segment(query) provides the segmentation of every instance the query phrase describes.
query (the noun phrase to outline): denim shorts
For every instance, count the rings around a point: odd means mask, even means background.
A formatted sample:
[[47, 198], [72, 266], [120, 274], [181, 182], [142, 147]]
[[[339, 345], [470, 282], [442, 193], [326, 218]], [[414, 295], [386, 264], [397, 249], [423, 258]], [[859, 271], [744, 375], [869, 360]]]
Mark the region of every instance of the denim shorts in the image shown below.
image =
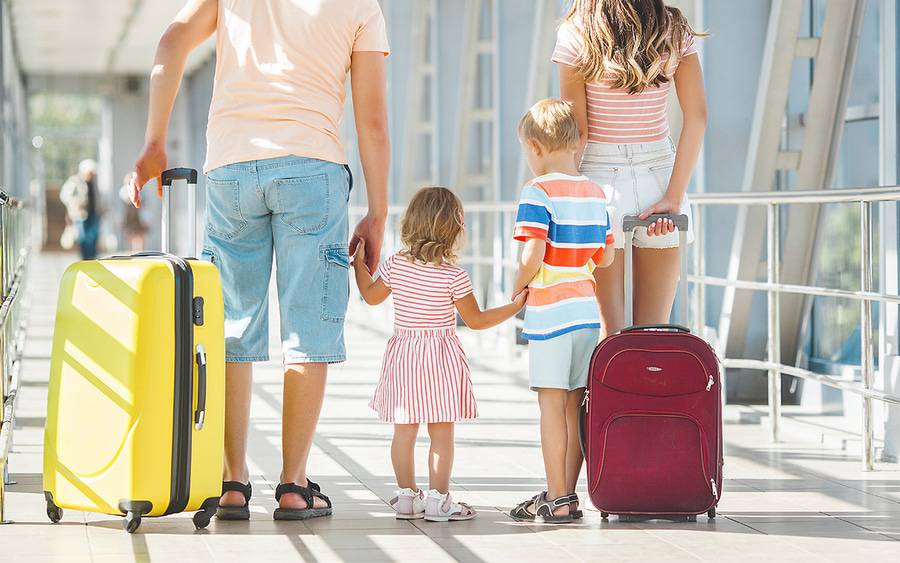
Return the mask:
[[[675, 146], [671, 139], [660, 141], [634, 144], [588, 143], [585, 149], [580, 169], [583, 174], [603, 188], [606, 194], [613, 227], [614, 244], [616, 248], [624, 248], [625, 242], [622, 226], [624, 216], [637, 215], [661, 199], [667, 190], [675, 162]], [[677, 232], [661, 236], [648, 236], [645, 229], [636, 229], [633, 245], [642, 248], [675, 248], [679, 246], [679, 236]], [[693, 220], [689, 201], [686, 195], [681, 204], [681, 213], [689, 216], [688, 243], [693, 242]]]
[[216, 263], [222, 279], [225, 309], [226, 362], [265, 361], [269, 359], [268, 318], [268, 291], [274, 256], [281, 324], [281, 339], [285, 364], [344, 362], [344, 321], [349, 297], [348, 202], [352, 181], [348, 167], [340, 164], [295, 156], [231, 164], [211, 170], [207, 179], [207, 220], [203, 259]]
[[530, 340], [528, 345], [529, 349], [529, 385], [532, 390], [545, 389], [562, 389], [570, 391], [587, 387], [589, 366], [592, 355], [600, 339], [600, 331], [596, 327], [576, 330], [545, 340]]

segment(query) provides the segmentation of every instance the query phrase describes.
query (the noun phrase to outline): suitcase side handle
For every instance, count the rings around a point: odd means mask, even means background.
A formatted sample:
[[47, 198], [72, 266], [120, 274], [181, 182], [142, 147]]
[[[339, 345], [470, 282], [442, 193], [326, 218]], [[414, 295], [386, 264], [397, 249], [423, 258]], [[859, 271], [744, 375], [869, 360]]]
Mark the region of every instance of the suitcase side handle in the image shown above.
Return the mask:
[[207, 364], [205, 350], [202, 344], [198, 344], [196, 348], [196, 356], [198, 379], [197, 406], [194, 416], [194, 422], [195, 428], [198, 432], [203, 429], [205, 418], [207, 387]]
[[621, 333], [626, 333], [645, 330], [656, 331], [690, 333], [691, 331], [689, 328], [675, 324], [656, 324], [652, 325], [631, 326], [622, 330]]

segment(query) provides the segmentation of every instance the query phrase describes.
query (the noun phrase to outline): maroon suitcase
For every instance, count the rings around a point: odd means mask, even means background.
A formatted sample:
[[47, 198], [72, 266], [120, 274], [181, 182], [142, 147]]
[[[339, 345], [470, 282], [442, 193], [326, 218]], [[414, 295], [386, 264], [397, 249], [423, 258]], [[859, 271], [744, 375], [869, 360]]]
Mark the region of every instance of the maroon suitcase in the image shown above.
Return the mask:
[[[712, 519], [722, 492], [722, 407], [719, 363], [716, 354], [706, 341], [677, 324], [647, 327], [631, 327], [607, 338], [596, 348], [591, 360], [588, 388], [582, 410], [582, 440], [587, 468], [588, 490], [592, 502], [605, 518], [612, 514], [627, 518], [644, 517], [696, 520], [696, 515], [706, 513]], [[632, 323], [631, 246], [634, 229], [650, 223], [628, 216], [624, 222], [626, 237], [626, 327]], [[686, 253], [686, 229], [688, 218], [684, 215], [673, 217], [679, 227], [682, 258], [681, 304], [683, 313], [687, 310]]]

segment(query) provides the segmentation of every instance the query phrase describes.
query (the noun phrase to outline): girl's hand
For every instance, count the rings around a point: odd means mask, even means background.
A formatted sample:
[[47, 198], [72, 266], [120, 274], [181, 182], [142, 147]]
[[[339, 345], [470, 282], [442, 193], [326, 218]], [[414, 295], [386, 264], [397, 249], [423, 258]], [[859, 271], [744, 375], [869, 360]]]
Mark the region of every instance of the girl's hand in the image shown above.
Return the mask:
[[[677, 201], [665, 195], [661, 200], [647, 208], [641, 213], [640, 218], [644, 220], [655, 214], [677, 214], [681, 212], [681, 201]], [[662, 236], [676, 231], [673, 221], [669, 219], [660, 219], [646, 229], [648, 236]]]
[[525, 289], [521, 290], [513, 296], [512, 303], [516, 305], [518, 309], [520, 309], [525, 306], [528, 294], [528, 288], [526, 287]]
[[355, 267], [361, 266], [366, 267], [366, 258], [365, 243], [365, 239], [359, 239], [359, 240], [353, 255], [353, 260], [352, 262]]

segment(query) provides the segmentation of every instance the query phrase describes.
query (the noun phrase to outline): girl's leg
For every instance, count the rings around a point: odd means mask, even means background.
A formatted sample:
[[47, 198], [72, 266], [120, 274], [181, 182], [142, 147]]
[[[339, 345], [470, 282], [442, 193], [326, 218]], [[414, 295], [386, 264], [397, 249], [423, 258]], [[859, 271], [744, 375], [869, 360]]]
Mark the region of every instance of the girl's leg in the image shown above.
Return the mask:
[[668, 323], [679, 281], [680, 267], [680, 256], [678, 248], [664, 249], [634, 249], [635, 311], [635, 324], [640, 325]]
[[[307, 471], [307, 463], [324, 397], [327, 374], [327, 363], [309, 363], [307, 364], [290, 364], [285, 366], [283, 401], [282, 444], [283, 466], [281, 482], [292, 482], [301, 486], [308, 486]], [[287, 493], [280, 498], [280, 508], [299, 509], [309, 508], [306, 502], [299, 494]], [[314, 497], [314, 508], [327, 508], [327, 503], [322, 499]]]
[[[223, 480], [244, 483], [249, 482], [249, 474], [246, 462], [247, 443], [252, 387], [252, 363], [234, 363], [228, 362], [226, 366], [224, 469]], [[222, 506], [243, 506], [245, 502], [243, 495], [235, 490], [222, 494], [221, 501]]]
[[448, 493], [450, 480], [454, 458], [454, 423], [429, 423], [428, 430], [430, 440], [429, 463], [429, 488], [444, 494]]
[[599, 272], [596, 292], [601, 311], [601, 339], [624, 328], [624, 251], [617, 248], [615, 258], [612, 264]]
[[[551, 500], [568, 494], [566, 474], [568, 441], [568, 433], [566, 415], [567, 396], [569, 391], [561, 389], [538, 389], [538, 396], [540, 411], [540, 422], [541, 446], [547, 480], [547, 498]], [[554, 514], [562, 516], [568, 514], [568, 506], [563, 506], [554, 511]]]
[[408, 488], [414, 491], [418, 490], [415, 478], [415, 462], [414, 458], [416, 441], [419, 429], [419, 424], [395, 424], [393, 438], [391, 446], [391, 457], [397, 483], [399, 488]]
[[566, 492], [574, 492], [584, 463], [584, 459], [581, 448], [579, 433], [580, 408], [584, 395], [584, 388], [568, 392], [566, 400], [566, 409], [565, 413], [568, 436], [566, 455]]

